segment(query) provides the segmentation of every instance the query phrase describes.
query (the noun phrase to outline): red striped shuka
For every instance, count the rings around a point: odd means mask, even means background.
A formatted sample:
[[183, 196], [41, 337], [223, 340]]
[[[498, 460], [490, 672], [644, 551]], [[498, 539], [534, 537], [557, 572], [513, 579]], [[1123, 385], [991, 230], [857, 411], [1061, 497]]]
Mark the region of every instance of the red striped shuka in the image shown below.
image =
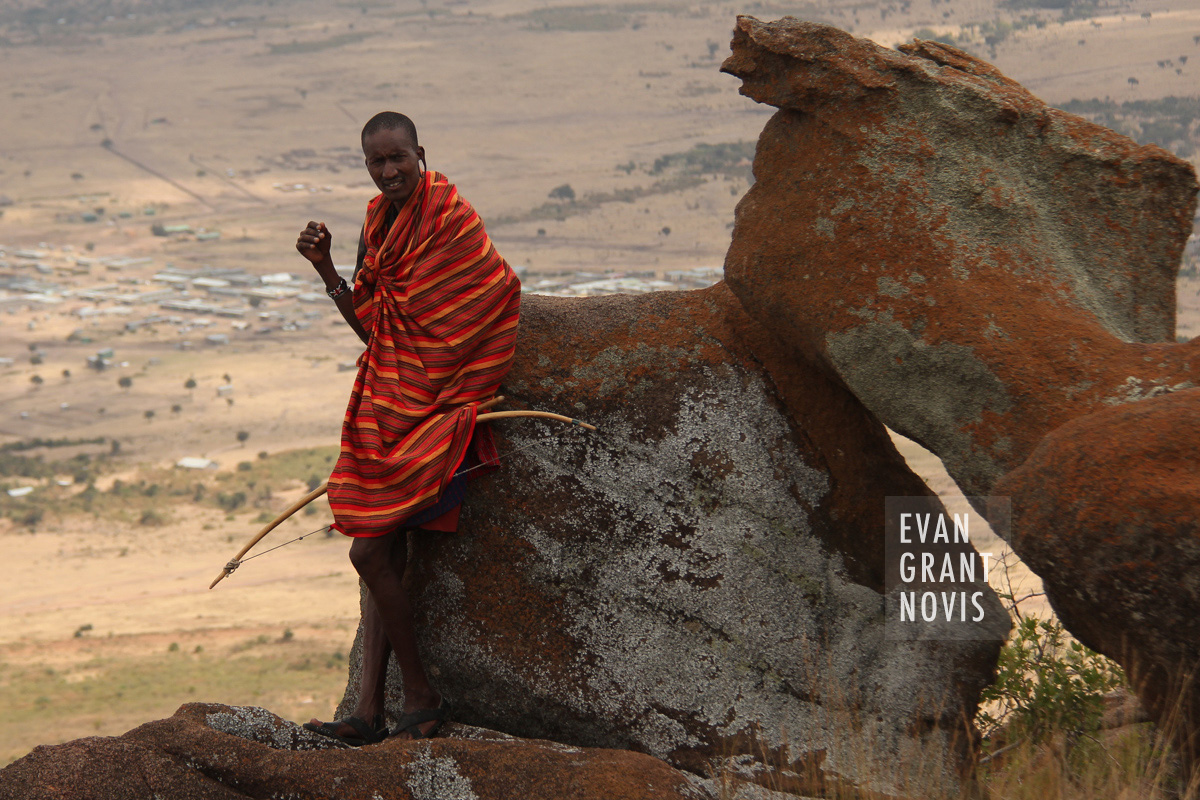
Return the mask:
[[391, 204], [382, 194], [369, 202], [364, 228], [366, 254], [353, 286], [355, 310], [369, 336], [344, 419], [339, 457], [328, 483], [328, 497], [339, 530], [352, 537], [381, 537], [436, 503], [465, 457], [475, 429], [476, 405], [494, 396], [513, 359], [519, 314], [520, 282], [493, 246], [477, 213], [444, 176], [429, 169], [390, 227], [385, 224]]

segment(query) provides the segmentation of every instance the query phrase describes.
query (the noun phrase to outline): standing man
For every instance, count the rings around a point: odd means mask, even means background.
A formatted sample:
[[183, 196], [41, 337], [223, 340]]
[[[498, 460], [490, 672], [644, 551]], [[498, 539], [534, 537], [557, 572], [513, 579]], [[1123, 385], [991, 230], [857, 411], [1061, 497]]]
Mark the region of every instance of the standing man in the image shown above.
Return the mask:
[[345, 320], [366, 345], [344, 420], [339, 458], [329, 481], [328, 495], [338, 531], [354, 538], [349, 556], [368, 591], [363, 609], [362, 670], [357, 705], [352, 717], [331, 722], [313, 720], [304, 727], [356, 747], [387, 738], [384, 701], [388, 655], [394, 653], [403, 676], [404, 713], [392, 735], [423, 739], [435, 735], [447, 714], [447, 701], [430, 684], [418, 652], [411, 605], [402, 585], [408, 559], [408, 532], [455, 531], [467, 476], [455, 474], [477, 466], [495, 467], [495, 449], [486, 426], [475, 427], [476, 407], [495, 394], [512, 361], [519, 314], [520, 282], [493, 246], [478, 215], [443, 175], [427, 169], [413, 122], [405, 115], [383, 111], [365, 124], [361, 140], [368, 170], [380, 193], [368, 204], [353, 287], [337, 274], [330, 256], [331, 235], [323, 222], [310, 222], [297, 239], [296, 249], [313, 264]]

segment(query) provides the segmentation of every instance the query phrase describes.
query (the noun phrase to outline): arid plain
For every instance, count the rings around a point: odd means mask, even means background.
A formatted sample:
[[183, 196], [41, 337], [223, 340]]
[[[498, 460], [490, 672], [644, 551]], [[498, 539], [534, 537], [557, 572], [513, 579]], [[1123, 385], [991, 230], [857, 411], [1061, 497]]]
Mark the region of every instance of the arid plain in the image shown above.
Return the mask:
[[[1060, 24], [1056, 12], [1017, 11], [986, 0], [729, 4], [673, 2], [567, 4], [516, 0], [407, 0], [401, 3], [0, 2], [0, 61], [6, 105], [0, 131], [0, 237], [11, 274], [28, 273], [76, 294], [0, 307], [0, 420], [3, 454], [54, 462], [42, 475], [2, 474], [2, 488], [34, 487], [24, 498], [0, 494], [0, 549], [10, 574], [0, 607], [0, 765], [40, 744], [124, 730], [194, 700], [257, 704], [296, 719], [328, 714], [340, 696], [358, 612], [357, 586], [340, 537], [315, 536], [248, 563], [212, 593], [207, 584], [254, 530], [328, 471], [353, 373], [338, 368], [358, 353], [355, 339], [326, 304], [266, 299], [248, 311], [244, 330], [221, 318], [200, 329], [192, 317], [138, 327], [77, 293], [105, 284], [145, 290], [163, 268], [236, 268], [260, 275], [309, 270], [292, 245], [307, 219], [325, 220], [334, 233], [335, 261], [349, 265], [364, 206], [374, 191], [357, 150], [358, 129], [378, 109], [400, 110], [415, 118], [431, 167], [449, 175], [483, 215], [501, 253], [531, 276], [588, 271], [650, 274], [722, 264], [737, 201], [749, 185], [748, 152], [771, 111], [738, 95], [736, 79], [718, 73], [736, 14], [821, 20], [891, 47], [920, 29], [979, 39], [975, 50], [1053, 105], [1093, 97], [1123, 102], [1193, 94], [1200, 46], [1200, 8], [1177, 2], [1112, 3]], [[1180, 279], [1180, 334], [1200, 333], [1200, 282]], [[956, 491], [935, 457], [900, 441], [914, 468], [944, 495]], [[275, 543], [321, 527], [329, 515], [322, 509], [284, 524]], [[184, 456], [211, 458], [217, 469], [188, 473], [172, 466]], [[704, 145], [728, 145], [718, 163], [691, 164]], [[111, 347], [109, 369], [88, 369], [87, 357]], [[979, 26], [1012, 28], [989, 47]], [[188, 226], [192, 232], [156, 237], [155, 226]], [[551, 201], [549, 194], [569, 184], [576, 201]], [[63, 446], [16, 449], [37, 438]], [[227, 336], [228, 343], [203, 344], [209, 333]], [[1033, 14], [1049, 24], [1011, 24]]]

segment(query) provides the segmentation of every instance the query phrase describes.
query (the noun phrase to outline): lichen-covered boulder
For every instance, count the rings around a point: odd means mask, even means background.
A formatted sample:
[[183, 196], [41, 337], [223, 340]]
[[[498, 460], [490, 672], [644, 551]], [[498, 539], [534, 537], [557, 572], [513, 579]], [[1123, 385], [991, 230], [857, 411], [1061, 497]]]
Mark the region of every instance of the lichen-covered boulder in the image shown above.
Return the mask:
[[449, 724], [441, 738], [425, 741], [392, 740], [359, 749], [346, 748], [261, 709], [195, 703], [182, 706], [172, 718], [150, 722], [118, 737], [92, 737], [40, 748], [0, 771], [0, 800], [159, 800], [164, 797], [197, 800], [243, 800], [287, 797], [302, 800], [560, 800], [567, 797], [582, 800], [717, 800], [714, 791], [704, 783], [644, 754], [572, 747], [552, 742], [523, 740], [462, 725]]
[[997, 494], [1012, 497], [1014, 543], [1030, 567], [1043, 576], [1046, 592], [1064, 624], [1083, 643], [1116, 659], [1126, 670], [1144, 705], [1174, 737], [1191, 768], [1200, 767], [1200, 693], [1196, 684], [1200, 650], [1200, 455], [1200, 388], [1106, 409], [1072, 421], [1049, 434], [1022, 466], [1007, 475], [994, 487]]
[[[713, 773], [724, 758], [742, 778], [774, 766], [798, 793], [848, 783], [894, 793], [916, 783], [924, 794], [957, 792], [974, 744], [969, 726], [980, 690], [990, 679], [1008, 619], [992, 593], [985, 595], [991, 614], [979, 633], [992, 641], [888, 641], [884, 624], [884, 500], [887, 495], [930, 496], [893, 447], [884, 428], [846, 391], [750, 320], [723, 284], [704, 291], [580, 299], [526, 297], [516, 360], [503, 390], [513, 405], [564, 413], [601, 426], [595, 435], [539, 421], [509, 420], [494, 424], [507, 457], [499, 473], [473, 483], [457, 535], [422, 534], [412, 539], [419, 634], [434, 681], [454, 704], [456, 719], [526, 737], [646, 752], [698, 775]], [[353, 706], [357, 677], [353, 670], [343, 709]], [[390, 708], [399, 711], [398, 685], [391, 683]]]
[[965, 495], [986, 495], [997, 478], [1021, 463], [1042, 437], [1074, 416], [1196, 382], [1200, 340], [1182, 345], [1153, 343], [1174, 340], [1175, 275], [1195, 211], [1196, 179], [1192, 166], [1153, 146], [1142, 146], [1112, 131], [1047, 106], [989, 65], [946, 45], [922, 41], [895, 52], [833, 28], [788, 18], [772, 23], [740, 17], [724, 71], [743, 79], [742, 94], [780, 109], [761, 134], [754, 163], [756, 183], [739, 204], [725, 277], [747, 311], [795, 347], [829, 368], [878, 419], [939, 455]]

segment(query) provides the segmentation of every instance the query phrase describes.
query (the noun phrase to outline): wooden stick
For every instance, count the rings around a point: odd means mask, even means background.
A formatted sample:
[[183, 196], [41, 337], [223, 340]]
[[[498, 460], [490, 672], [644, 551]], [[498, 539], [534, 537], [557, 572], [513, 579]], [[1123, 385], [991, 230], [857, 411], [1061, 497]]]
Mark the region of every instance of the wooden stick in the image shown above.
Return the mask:
[[[314, 500], [326, 493], [329, 484], [325, 482], [311, 492], [300, 499], [275, 519], [264, 527], [250, 542], [245, 545], [229, 563], [238, 562], [248, 551], [271, 531], [293, 514]], [[210, 590], [234, 570], [227, 565], [209, 586]]]
[[505, 400], [505, 396], [497, 396], [489, 400], [478, 404], [476, 411], [478, 412], [484, 411], [497, 405]]
[[547, 412], [524, 410], [515, 410], [511, 411], [492, 412], [477, 415], [476, 421], [480, 422], [506, 418], [521, 417], [531, 417], [553, 419], [574, 424], [592, 431], [596, 431], [597, 427], [563, 415]]

